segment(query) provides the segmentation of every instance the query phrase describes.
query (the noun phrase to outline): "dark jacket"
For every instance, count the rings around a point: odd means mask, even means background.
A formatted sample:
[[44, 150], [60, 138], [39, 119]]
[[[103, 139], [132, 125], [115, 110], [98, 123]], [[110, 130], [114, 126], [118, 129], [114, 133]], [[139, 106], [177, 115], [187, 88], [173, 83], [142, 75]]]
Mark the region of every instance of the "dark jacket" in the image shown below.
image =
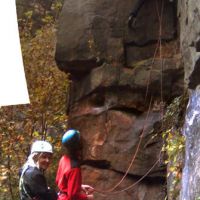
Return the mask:
[[24, 172], [22, 175], [20, 182], [20, 199], [23, 200], [28, 200], [32, 199], [37, 200], [57, 200], [57, 195], [55, 191], [50, 189], [48, 189], [45, 177], [42, 171], [41, 171], [36, 167], [31, 167], [29, 166]]

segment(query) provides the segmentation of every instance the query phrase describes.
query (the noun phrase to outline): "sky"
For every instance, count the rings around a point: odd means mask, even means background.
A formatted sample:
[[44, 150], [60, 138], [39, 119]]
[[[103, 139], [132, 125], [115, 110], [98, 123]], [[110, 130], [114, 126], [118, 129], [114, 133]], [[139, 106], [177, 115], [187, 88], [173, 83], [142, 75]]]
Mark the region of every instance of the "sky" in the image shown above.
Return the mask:
[[0, 25], [1, 29], [0, 34], [0, 107], [3, 106], [13, 105], [20, 104], [25, 104], [30, 103], [29, 98], [26, 81], [21, 51], [19, 36], [17, 21], [17, 17], [16, 10], [15, 0], [5, 0], [0, 2]]

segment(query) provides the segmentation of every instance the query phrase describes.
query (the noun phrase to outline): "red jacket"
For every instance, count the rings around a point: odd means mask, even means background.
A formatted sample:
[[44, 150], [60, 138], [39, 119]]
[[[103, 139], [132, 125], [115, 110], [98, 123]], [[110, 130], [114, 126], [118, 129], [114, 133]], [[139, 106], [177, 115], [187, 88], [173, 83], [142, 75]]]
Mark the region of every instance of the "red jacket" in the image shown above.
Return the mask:
[[81, 193], [81, 180], [82, 182], [81, 170], [76, 161], [70, 160], [70, 158], [65, 155], [60, 159], [59, 163], [58, 170], [57, 169], [56, 183], [60, 191], [60, 193], [58, 199], [59, 200], [85, 200], [87, 199], [87, 195], [83, 193]]

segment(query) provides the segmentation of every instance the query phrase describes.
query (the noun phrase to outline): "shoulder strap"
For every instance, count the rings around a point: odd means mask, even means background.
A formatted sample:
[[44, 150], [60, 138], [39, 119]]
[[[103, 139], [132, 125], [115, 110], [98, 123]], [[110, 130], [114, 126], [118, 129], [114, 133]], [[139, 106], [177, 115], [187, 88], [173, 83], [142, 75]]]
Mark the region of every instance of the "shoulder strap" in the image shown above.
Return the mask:
[[73, 168], [80, 167], [79, 162], [78, 160], [72, 159], [70, 160], [71, 168]]
[[33, 200], [33, 199], [28, 193], [24, 185], [24, 182], [23, 177], [25, 173], [29, 167], [30, 166], [27, 166], [23, 168], [20, 178], [19, 185], [19, 190], [22, 194], [22, 190], [23, 191], [25, 195], [26, 195], [28, 199], [26, 200]]

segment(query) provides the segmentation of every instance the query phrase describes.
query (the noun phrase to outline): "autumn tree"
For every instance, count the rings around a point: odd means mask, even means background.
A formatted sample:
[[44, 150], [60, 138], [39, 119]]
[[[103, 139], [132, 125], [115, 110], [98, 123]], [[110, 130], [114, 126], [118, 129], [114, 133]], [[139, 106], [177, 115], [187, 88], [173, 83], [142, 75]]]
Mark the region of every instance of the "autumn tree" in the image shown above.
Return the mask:
[[[21, 46], [30, 100], [30, 104], [25, 105], [9, 106], [0, 108], [0, 175], [0, 199], [18, 199], [18, 170], [23, 164], [28, 155], [31, 143], [37, 139], [46, 139], [54, 144], [55, 151], [59, 152], [61, 134], [67, 127], [66, 104], [66, 94], [67, 96], [69, 82], [66, 74], [58, 70], [54, 58], [55, 46], [56, 20], [55, 15], [48, 14], [49, 12], [42, 16], [41, 20], [45, 23], [43, 25], [40, 29], [32, 31], [32, 10], [25, 12], [25, 18], [19, 19], [20, 23], [19, 29], [20, 31]], [[56, 1], [51, 5], [52, 13], [58, 12], [61, 7], [60, 1]], [[53, 163], [53, 168], [54, 172], [57, 164]]]

